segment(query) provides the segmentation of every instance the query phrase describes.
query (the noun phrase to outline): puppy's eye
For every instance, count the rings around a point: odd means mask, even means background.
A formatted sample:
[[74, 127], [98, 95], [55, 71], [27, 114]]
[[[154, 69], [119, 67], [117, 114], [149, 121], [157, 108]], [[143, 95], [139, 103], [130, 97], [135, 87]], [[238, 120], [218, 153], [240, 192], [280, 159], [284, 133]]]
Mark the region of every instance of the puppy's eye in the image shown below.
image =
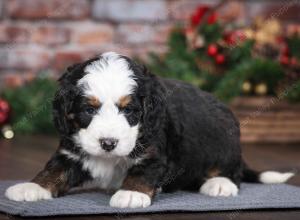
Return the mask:
[[90, 115], [92, 115], [96, 113], [96, 109], [92, 107], [86, 107], [85, 110], [86, 113]]
[[129, 115], [133, 113], [133, 109], [129, 108], [124, 108], [122, 111], [124, 114]]

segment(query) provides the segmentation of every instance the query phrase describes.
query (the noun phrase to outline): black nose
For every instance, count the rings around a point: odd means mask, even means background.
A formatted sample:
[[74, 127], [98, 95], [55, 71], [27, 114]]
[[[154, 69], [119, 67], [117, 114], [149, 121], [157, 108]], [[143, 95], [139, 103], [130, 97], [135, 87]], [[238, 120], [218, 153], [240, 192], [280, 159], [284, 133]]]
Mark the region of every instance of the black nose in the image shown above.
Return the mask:
[[108, 152], [113, 150], [116, 146], [118, 142], [118, 140], [111, 138], [103, 138], [99, 140], [102, 148], [106, 151]]

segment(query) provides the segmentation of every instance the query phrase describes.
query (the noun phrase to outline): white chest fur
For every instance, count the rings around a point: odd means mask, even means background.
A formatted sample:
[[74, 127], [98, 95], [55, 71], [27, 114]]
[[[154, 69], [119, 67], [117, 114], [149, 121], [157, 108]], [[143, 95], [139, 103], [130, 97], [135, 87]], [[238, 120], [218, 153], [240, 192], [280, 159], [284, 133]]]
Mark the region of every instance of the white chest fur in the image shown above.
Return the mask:
[[95, 186], [99, 187], [103, 189], [118, 189], [121, 185], [127, 173], [127, 170], [132, 166], [132, 162], [130, 160], [123, 158], [105, 158], [95, 157], [91, 157], [83, 162], [83, 169], [89, 171], [91, 175], [94, 179], [93, 184], [89, 183], [88, 186]]

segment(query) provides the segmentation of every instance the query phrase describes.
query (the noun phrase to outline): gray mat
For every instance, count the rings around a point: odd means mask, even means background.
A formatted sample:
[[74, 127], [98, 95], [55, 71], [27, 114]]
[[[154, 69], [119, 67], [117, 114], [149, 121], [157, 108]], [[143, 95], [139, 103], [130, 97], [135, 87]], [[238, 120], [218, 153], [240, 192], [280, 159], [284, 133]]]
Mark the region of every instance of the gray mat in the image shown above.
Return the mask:
[[15, 183], [11, 181], [2, 181], [0, 184], [0, 211], [9, 214], [31, 217], [36, 216], [74, 215], [99, 214], [111, 214], [121, 216], [124, 214], [139, 213], [175, 212], [190, 212], [213, 211], [257, 209], [276, 208], [300, 208], [300, 187], [283, 184], [274, 185], [252, 184], [242, 184], [241, 189], [238, 196], [234, 197], [211, 197], [202, 195], [197, 193], [185, 192], [179, 192], [167, 194], [163, 193], [158, 195], [151, 206], [146, 208], [126, 209], [121, 209], [109, 207], [109, 203], [110, 195], [98, 192], [88, 192], [71, 194], [63, 197], [47, 201], [33, 202], [18, 202], [10, 201], [4, 197], [4, 193], [7, 187]]

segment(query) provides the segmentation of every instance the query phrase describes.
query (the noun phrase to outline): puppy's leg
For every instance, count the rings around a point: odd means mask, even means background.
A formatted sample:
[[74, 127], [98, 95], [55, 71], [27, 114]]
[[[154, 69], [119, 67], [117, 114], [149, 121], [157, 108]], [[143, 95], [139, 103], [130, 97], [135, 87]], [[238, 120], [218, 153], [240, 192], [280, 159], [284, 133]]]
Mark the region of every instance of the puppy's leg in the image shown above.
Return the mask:
[[87, 179], [87, 174], [83, 172], [77, 163], [71, 160], [66, 160], [63, 155], [56, 153], [47, 164], [43, 170], [30, 182], [17, 184], [8, 188], [5, 194], [8, 199], [16, 201], [37, 201], [39, 200], [50, 199], [68, 191], [72, 187], [79, 185], [86, 177]]
[[148, 160], [150, 161], [144, 161], [143, 164], [132, 167], [128, 172], [128, 174], [123, 183], [121, 189], [116, 192], [112, 197], [110, 201], [110, 206], [114, 207], [123, 208], [143, 208], [147, 207], [151, 205], [152, 198], [154, 197], [156, 190], [165, 170], [164, 165], [157, 161], [156, 162]]
[[238, 193], [238, 188], [236, 184], [230, 179], [226, 177], [216, 176], [218, 177], [213, 177], [206, 180], [200, 188], [200, 193], [211, 196], [226, 196], [224, 197], [232, 196], [236, 196]]

